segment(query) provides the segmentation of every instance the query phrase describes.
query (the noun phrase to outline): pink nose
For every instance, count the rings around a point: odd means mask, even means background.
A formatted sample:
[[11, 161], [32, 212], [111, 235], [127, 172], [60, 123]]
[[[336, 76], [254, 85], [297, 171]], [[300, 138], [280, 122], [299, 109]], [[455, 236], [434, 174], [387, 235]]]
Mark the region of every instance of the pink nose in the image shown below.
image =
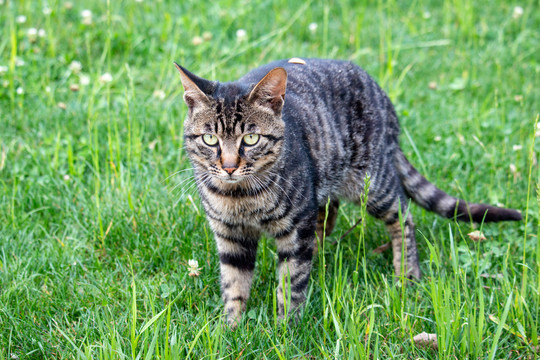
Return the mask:
[[224, 170], [230, 175], [237, 169], [239, 168], [237, 167], [229, 167], [225, 168], [224, 166], [223, 170]]

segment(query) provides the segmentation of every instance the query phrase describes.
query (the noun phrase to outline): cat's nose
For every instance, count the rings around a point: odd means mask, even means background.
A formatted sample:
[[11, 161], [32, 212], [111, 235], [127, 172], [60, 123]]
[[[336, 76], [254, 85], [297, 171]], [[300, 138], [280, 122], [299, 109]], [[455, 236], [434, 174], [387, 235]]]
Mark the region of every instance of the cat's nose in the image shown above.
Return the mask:
[[221, 165], [222, 169], [228, 173], [231, 176], [233, 172], [238, 169], [240, 160], [237, 153], [229, 149], [224, 148], [222, 153], [221, 156]]
[[236, 169], [238, 169], [238, 166], [235, 166], [231, 167], [223, 167], [223, 171], [224, 169], [229, 175], [233, 175], [232, 174]]

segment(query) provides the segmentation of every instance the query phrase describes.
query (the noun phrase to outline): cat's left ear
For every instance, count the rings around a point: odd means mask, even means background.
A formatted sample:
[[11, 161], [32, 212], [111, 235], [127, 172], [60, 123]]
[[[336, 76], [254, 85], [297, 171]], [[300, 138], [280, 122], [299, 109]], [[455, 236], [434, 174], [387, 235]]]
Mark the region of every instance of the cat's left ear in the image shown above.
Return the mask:
[[257, 84], [250, 93], [248, 97], [248, 101], [255, 101], [262, 105], [270, 108], [274, 113], [279, 114], [283, 106], [287, 83], [287, 73], [284, 68], [279, 67], [272, 70], [261, 80]]
[[185, 90], [184, 95], [184, 100], [190, 109], [198, 105], [205, 104], [209, 103], [209, 95], [211, 95], [215, 89], [216, 83], [211, 81], [206, 80], [195, 75], [176, 63], [174, 63], [180, 74], [182, 84]]

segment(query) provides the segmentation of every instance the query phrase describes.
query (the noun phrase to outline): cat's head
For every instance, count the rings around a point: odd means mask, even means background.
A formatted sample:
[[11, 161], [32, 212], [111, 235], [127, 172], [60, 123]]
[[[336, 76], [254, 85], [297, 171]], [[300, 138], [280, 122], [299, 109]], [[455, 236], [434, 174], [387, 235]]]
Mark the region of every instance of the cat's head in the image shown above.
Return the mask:
[[281, 116], [287, 81], [287, 72], [282, 68], [275, 68], [256, 84], [232, 83], [220, 83], [203, 79], [191, 73], [179, 65], [175, 64], [179, 71], [184, 89], [184, 100], [188, 107], [188, 114], [184, 123], [184, 137], [185, 147], [191, 160], [199, 175], [205, 174], [210, 175], [209, 179], [227, 184], [240, 184], [245, 180], [271, 170], [281, 153], [285, 129]]

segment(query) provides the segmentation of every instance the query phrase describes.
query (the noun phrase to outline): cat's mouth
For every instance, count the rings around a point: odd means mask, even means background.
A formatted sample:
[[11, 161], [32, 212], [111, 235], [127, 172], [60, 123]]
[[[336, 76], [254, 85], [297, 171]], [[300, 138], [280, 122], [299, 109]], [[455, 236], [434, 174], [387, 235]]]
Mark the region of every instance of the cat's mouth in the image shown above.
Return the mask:
[[236, 184], [242, 181], [244, 179], [240, 178], [233, 177], [230, 177], [226, 178], [220, 178], [220, 180], [226, 183], [231, 184]]
[[226, 174], [228, 175], [222, 174], [218, 174], [214, 175], [214, 178], [225, 184], [238, 184], [244, 181], [246, 178], [245, 176], [234, 173], [232, 174]]

